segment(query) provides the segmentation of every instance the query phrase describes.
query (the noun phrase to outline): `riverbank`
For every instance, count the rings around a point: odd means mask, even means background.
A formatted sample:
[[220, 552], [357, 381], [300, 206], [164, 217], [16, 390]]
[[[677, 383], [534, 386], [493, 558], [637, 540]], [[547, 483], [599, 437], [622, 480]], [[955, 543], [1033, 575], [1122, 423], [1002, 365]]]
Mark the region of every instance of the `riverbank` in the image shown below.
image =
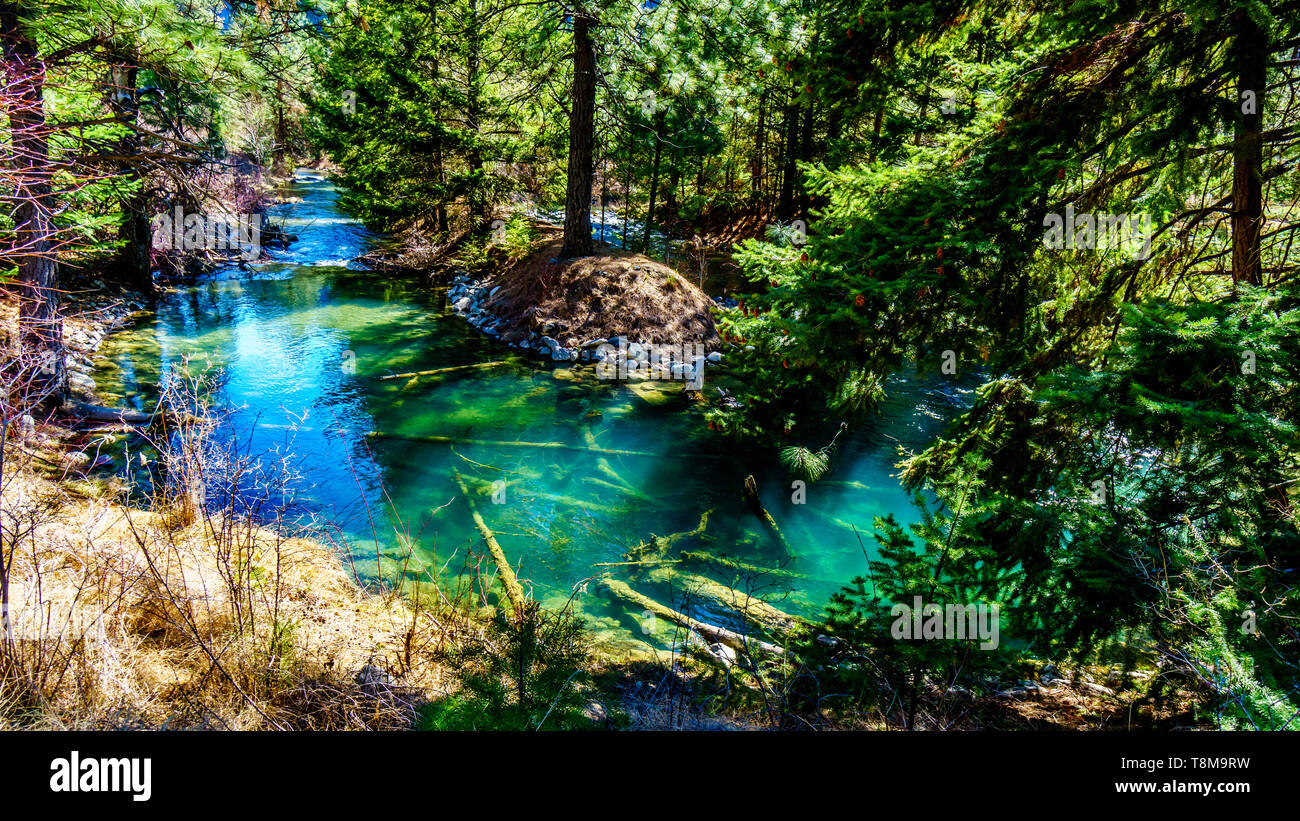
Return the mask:
[[[455, 680], [435, 658], [453, 621], [448, 614], [413, 606], [399, 594], [364, 590], [348, 573], [339, 553], [326, 543], [252, 525], [217, 509], [185, 513], [160, 492], [146, 510], [127, 498], [125, 487], [96, 475], [104, 445], [123, 428], [54, 416], [15, 423], [4, 441], [2, 501], [7, 573], [7, 662], [0, 701], [0, 721], [5, 727], [58, 729], [177, 728], [284, 729], [404, 728], [414, 723], [419, 706], [445, 694]], [[65, 321], [70, 389], [82, 401], [98, 400], [88, 371], [104, 338], [143, 312], [143, 303], [131, 295], [83, 294]], [[14, 339], [15, 304], [0, 301], [0, 322]]]

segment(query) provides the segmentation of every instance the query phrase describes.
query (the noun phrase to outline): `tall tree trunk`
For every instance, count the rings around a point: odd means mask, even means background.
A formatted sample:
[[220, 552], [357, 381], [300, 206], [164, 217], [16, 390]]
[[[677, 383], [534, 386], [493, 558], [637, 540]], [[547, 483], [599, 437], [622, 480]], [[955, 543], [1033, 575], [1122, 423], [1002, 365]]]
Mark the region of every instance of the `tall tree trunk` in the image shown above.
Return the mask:
[[762, 186], [764, 171], [764, 162], [767, 100], [769, 92], [766, 87], [760, 95], [755, 137], [755, 148], [751, 168], [751, 205], [757, 206], [761, 200]]
[[1266, 32], [1244, 11], [1237, 11], [1235, 51], [1238, 80], [1238, 116], [1234, 147], [1233, 206], [1231, 221], [1233, 245], [1232, 272], [1234, 285], [1242, 282], [1257, 286], [1262, 285], [1261, 237], [1263, 222], [1262, 169], [1263, 165], [1261, 127], [1269, 52]]
[[284, 88], [284, 80], [277, 80], [276, 85], [275, 110], [275, 124], [274, 135], [275, 145], [273, 153], [272, 172], [278, 175], [288, 176], [289, 172], [288, 165], [287, 144], [288, 138], [285, 117]]
[[635, 144], [630, 127], [628, 131], [627, 154], [627, 161], [625, 173], [624, 188], [622, 208], [622, 249], [627, 250], [628, 230], [628, 224], [632, 211], [630, 189], [635, 148]]
[[[435, 140], [433, 156], [434, 178], [440, 195], [434, 209], [434, 217], [438, 233], [445, 238], [449, 231], [445, 189], [443, 188], [445, 177], [442, 139]], [[438, 7], [434, 2], [429, 5], [430, 29], [430, 37], [440, 41], [438, 25]], [[435, 84], [442, 83], [440, 61], [435, 53], [431, 66], [433, 80]], [[442, 123], [442, 102], [440, 97], [434, 104], [434, 122]]]
[[663, 141], [662, 136], [665, 120], [665, 109], [661, 108], [655, 115], [653, 133], [655, 143], [652, 170], [651, 184], [649, 192], [649, 199], [644, 227], [643, 246], [643, 253], [649, 256], [651, 232], [654, 216], [660, 173]]
[[875, 114], [873, 125], [873, 140], [871, 149], [869, 153], [869, 162], [874, 163], [877, 157], [877, 149], [879, 145], [879, 140], [881, 135], [885, 110], [888, 98], [882, 94], [879, 99]]
[[486, 184], [483, 173], [484, 164], [479, 133], [481, 125], [483, 88], [482, 77], [479, 69], [482, 38], [479, 21], [477, 0], [468, 0], [469, 24], [466, 29], [467, 47], [466, 121], [472, 142], [468, 154], [468, 163], [475, 176], [469, 199], [470, 218], [477, 223], [485, 222], [488, 215], [488, 205], [485, 188]]
[[24, 358], [29, 357], [34, 373], [34, 386], [46, 400], [62, 401], [66, 390], [66, 375], [63, 358], [62, 321], [58, 314], [58, 283], [55, 256], [55, 232], [52, 217], [52, 172], [48, 149], [48, 134], [43, 103], [44, 65], [30, 36], [24, 30], [17, 3], [0, 3], [0, 36], [9, 77], [9, 119], [13, 157], [12, 176], [16, 249], [19, 290], [19, 336]]
[[594, 138], [595, 68], [595, 53], [590, 28], [594, 21], [591, 15], [579, 8], [573, 11], [574, 29], [574, 71], [572, 90], [564, 235], [561, 255], [566, 258], [588, 256], [594, 251], [591, 227], [591, 202], [593, 182], [592, 161]]
[[793, 97], [794, 93], [792, 89], [792, 98], [785, 108], [784, 123], [784, 143], [782, 149], [782, 166], [780, 191], [778, 203], [778, 218], [784, 222], [792, 217], [796, 152], [796, 147], [799, 136], [799, 107]]
[[[809, 99], [802, 121], [799, 158], [804, 162], [810, 162], [813, 157], [813, 137], [814, 103]], [[801, 217], [806, 220], [811, 206], [811, 195], [805, 189], [803, 182], [802, 174], [796, 172], [796, 184], [801, 193], [799, 197], [799, 212]]]
[[[118, 234], [123, 244], [115, 266], [126, 285], [151, 297], [155, 294], [149, 255], [151, 242], [150, 222], [146, 213], [146, 198], [141, 186], [142, 178], [139, 166], [129, 160], [121, 176], [135, 189], [123, 199], [123, 224]], [[117, 54], [111, 70], [110, 107], [127, 131], [117, 147], [123, 157], [134, 157], [139, 154], [141, 143], [139, 125], [138, 54], [134, 47]]]

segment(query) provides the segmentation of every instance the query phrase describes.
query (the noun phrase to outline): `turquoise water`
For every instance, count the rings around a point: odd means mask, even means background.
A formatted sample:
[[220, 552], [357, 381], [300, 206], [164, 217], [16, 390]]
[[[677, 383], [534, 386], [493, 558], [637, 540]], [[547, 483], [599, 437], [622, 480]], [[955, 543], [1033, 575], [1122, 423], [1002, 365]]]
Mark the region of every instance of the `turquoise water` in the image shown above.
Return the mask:
[[[889, 513], [913, 521], [916, 513], [893, 475], [899, 446], [925, 443], [963, 400], [957, 391], [938, 381], [896, 379], [878, 418], [841, 436], [827, 480], [808, 486], [806, 504], [793, 504], [791, 482], [774, 453], [737, 445], [706, 428], [700, 409], [676, 394], [642, 396], [625, 384], [597, 381], [589, 368], [562, 368], [518, 355], [450, 313], [443, 291], [346, 263], [376, 241], [359, 223], [337, 210], [333, 186], [321, 181], [294, 186], [303, 203], [274, 207], [272, 216], [301, 238], [289, 251], [249, 272], [221, 272], [202, 283], [163, 294], [154, 318], [110, 340], [97, 382], [110, 402], [151, 409], [163, 371], [184, 359], [224, 374], [217, 401], [233, 411], [224, 432], [270, 463], [285, 457], [300, 475], [294, 515], [328, 529], [350, 552], [357, 572], [369, 580], [394, 569], [376, 558], [400, 559], [410, 549], [409, 573], [450, 585], [477, 565], [491, 569], [452, 470], [461, 472], [475, 494], [475, 504], [536, 599], [561, 605], [584, 580], [609, 572], [650, 597], [684, 607], [690, 594], [672, 573], [651, 580], [618, 566], [628, 548], [650, 537], [694, 529], [703, 511], [713, 509], [706, 537], [684, 547], [786, 572], [774, 576], [710, 572], [714, 580], [758, 594], [791, 613], [816, 614], [834, 589], [867, 570], [864, 549], [873, 553], [872, 521]], [[591, 584], [575, 601], [597, 628], [630, 641], [663, 642], [642, 632], [639, 609], [603, 600]], [[755, 474], [764, 504], [780, 524], [794, 555], [770, 543], [740, 495], [744, 476]], [[499, 361], [504, 365], [415, 379], [381, 380], [388, 374]], [[701, 618], [739, 628], [733, 615], [692, 600], [691, 611]], [[559, 443], [573, 448], [511, 447], [510, 442]], [[726, 380], [718, 369], [706, 377], [706, 392]], [[491, 482], [507, 483], [494, 501]], [[626, 454], [588, 451], [593, 438], [598, 447]], [[434, 435], [459, 443], [418, 441]]]

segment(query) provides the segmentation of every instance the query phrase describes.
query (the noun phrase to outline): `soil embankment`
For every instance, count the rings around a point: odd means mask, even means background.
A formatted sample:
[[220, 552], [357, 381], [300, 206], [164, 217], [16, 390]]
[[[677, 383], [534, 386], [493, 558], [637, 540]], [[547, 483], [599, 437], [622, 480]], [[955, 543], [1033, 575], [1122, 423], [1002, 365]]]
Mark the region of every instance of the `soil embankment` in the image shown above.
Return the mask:
[[591, 361], [597, 358], [597, 348], [606, 343], [614, 345], [698, 346], [706, 352], [717, 352], [721, 344], [713, 319], [714, 302], [691, 281], [671, 268], [644, 255], [608, 248], [593, 256], [560, 260], [561, 236], [557, 227], [538, 223], [541, 237], [527, 256], [477, 279], [463, 272], [452, 281], [449, 296], [455, 310], [481, 330], [512, 345], [560, 361]]

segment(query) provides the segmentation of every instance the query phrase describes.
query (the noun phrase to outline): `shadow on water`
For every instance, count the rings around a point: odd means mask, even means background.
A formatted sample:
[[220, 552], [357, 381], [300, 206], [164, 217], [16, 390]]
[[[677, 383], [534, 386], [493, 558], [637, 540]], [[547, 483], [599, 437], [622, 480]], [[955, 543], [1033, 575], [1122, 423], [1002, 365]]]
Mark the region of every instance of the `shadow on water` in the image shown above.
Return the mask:
[[[408, 280], [350, 267], [345, 262], [367, 249], [371, 236], [335, 207], [335, 192], [327, 181], [296, 185], [305, 202], [276, 208], [300, 239], [290, 250], [248, 272], [225, 272], [163, 296], [155, 318], [109, 341], [97, 379], [104, 394], [120, 403], [151, 408], [166, 370], [188, 356], [195, 365], [223, 371], [217, 402], [232, 411], [223, 432], [253, 452], [287, 458], [300, 476], [296, 513], [304, 520], [327, 523], [348, 540], [359, 572], [375, 574], [376, 558], [399, 558], [398, 529], [410, 533], [415, 566], [456, 572], [482, 545], [463, 502], [442, 507], [459, 495], [452, 471], [459, 471], [477, 494], [476, 504], [536, 598], [552, 605], [567, 600], [576, 584], [623, 560], [623, 551], [649, 537], [693, 529], [704, 510], [714, 509], [706, 540], [691, 548], [795, 572], [755, 579], [715, 578], [725, 584], [751, 589], [791, 612], [815, 615], [835, 588], [867, 570], [862, 547], [850, 527], [855, 525], [869, 551], [874, 518], [892, 513], [904, 521], [916, 519], [908, 496], [892, 476], [898, 447], [925, 443], [965, 400], [938, 381], [896, 378], [880, 417], [840, 439], [831, 477], [808, 488], [806, 504], [793, 504], [791, 485], [775, 454], [740, 447], [707, 429], [700, 411], [669, 391], [636, 391], [624, 384], [596, 381], [589, 370], [560, 368], [518, 355], [451, 314], [441, 292]], [[577, 602], [598, 630], [641, 641], [640, 613], [582, 594]], [[784, 557], [766, 540], [740, 494], [743, 478], [752, 473], [759, 479], [761, 499], [781, 525], [796, 554]], [[408, 379], [379, 379], [384, 375], [498, 361], [500, 366]], [[641, 580], [633, 586], [655, 599], [681, 601], [681, 591], [669, 582]], [[736, 626], [730, 616], [700, 607], [701, 617]], [[568, 448], [510, 447], [509, 442], [560, 443]], [[433, 436], [458, 443], [419, 441]]]

